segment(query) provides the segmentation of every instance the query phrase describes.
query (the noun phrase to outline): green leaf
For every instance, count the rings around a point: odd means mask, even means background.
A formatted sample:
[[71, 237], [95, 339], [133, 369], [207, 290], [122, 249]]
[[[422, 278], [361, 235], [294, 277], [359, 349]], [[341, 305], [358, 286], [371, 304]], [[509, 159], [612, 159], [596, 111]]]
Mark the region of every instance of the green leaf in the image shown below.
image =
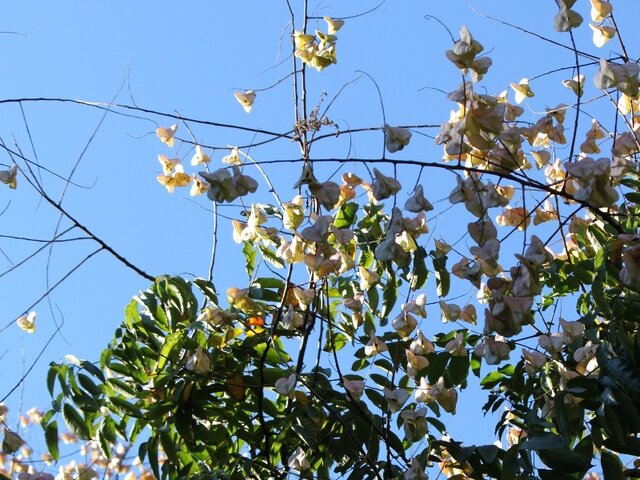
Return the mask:
[[443, 434], [447, 432], [447, 428], [444, 423], [437, 419], [432, 417], [426, 417], [426, 421], [434, 426], [439, 432]]
[[375, 332], [375, 320], [373, 316], [370, 311], [369, 312], [368, 310], [364, 312], [364, 323], [363, 328], [365, 335], [369, 337], [371, 334]]
[[116, 392], [127, 394], [125, 395], [133, 396], [137, 393], [135, 388], [131, 384], [120, 379], [114, 377], [107, 380], [107, 384], [113, 388]]
[[384, 371], [390, 374], [392, 374], [395, 370], [391, 362], [385, 358], [382, 357], [378, 358], [374, 361], [374, 365], [375, 365]]
[[450, 356], [449, 352], [440, 352], [436, 353], [432, 353], [427, 357], [429, 361], [429, 365], [427, 369], [427, 373], [428, 379], [430, 384], [435, 384], [442, 375], [443, 375]]
[[559, 472], [554, 470], [550, 470], [539, 468], [538, 467], [537, 472], [541, 480], [576, 480], [576, 476]]
[[50, 367], [47, 374], [47, 387], [49, 392], [52, 397], [54, 393], [55, 381], [58, 371], [57, 366], [58, 368], [58, 364], [51, 362]]
[[623, 390], [615, 390], [614, 397], [618, 404], [617, 408], [626, 425], [626, 431], [638, 432], [640, 429], [640, 413], [636, 404]]
[[335, 216], [334, 225], [337, 228], [349, 228], [355, 223], [356, 219], [356, 214], [359, 208], [358, 204], [353, 202], [348, 202], [350, 203], [343, 204], [340, 209]]
[[594, 446], [591, 435], [586, 435], [574, 448], [573, 450], [581, 455], [586, 458], [592, 458], [594, 450]]
[[279, 368], [266, 367], [258, 371], [257, 369], [252, 372], [252, 377], [255, 384], [259, 384], [259, 383], [262, 378], [263, 383], [267, 385], [273, 385], [279, 379], [284, 377], [288, 377], [290, 373], [286, 371]]
[[176, 405], [172, 403], [162, 403], [158, 402], [146, 411], [144, 419], [151, 420], [157, 419], [163, 417], [168, 413], [174, 409]]
[[391, 383], [388, 378], [382, 375], [374, 373], [370, 373], [370, 378], [378, 385], [382, 387], [386, 387], [389, 388], [392, 386]]
[[64, 420], [67, 426], [72, 433], [82, 438], [87, 440], [91, 438], [90, 428], [80, 414], [69, 404], [65, 403], [62, 411]]
[[624, 194], [624, 197], [629, 201], [636, 204], [640, 203], [640, 193], [636, 192], [629, 192]]
[[619, 457], [613, 453], [603, 450], [601, 453], [601, 463], [603, 471], [604, 476], [604, 480], [623, 480], [625, 476], [623, 472], [624, 467]]
[[494, 445], [484, 445], [476, 447], [478, 452], [482, 458], [487, 464], [491, 464], [496, 458], [501, 449]]
[[114, 444], [117, 440], [117, 434], [114, 422], [111, 417], [105, 417], [100, 427], [100, 431], [110, 443]]
[[112, 446], [102, 431], [98, 431], [98, 441], [102, 455], [107, 459], [110, 459], [112, 456], [111, 452], [112, 450]]
[[343, 333], [337, 332], [329, 332], [328, 330], [326, 341], [323, 350], [327, 352], [339, 351], [345, 346], [349, 339]]
[[139, 408], [134, 405], [130, 403], [125, 399], [119, 396], [114, 396], [109, 398], [110, 402], [122, 412], [125, 414], [135, 418], [139, 418], [143, 416]]
[[537, 451], [542, 449], [547, 450], [564, 450], [568, 448], [568, 441], [566, 438], [550, 433], [546, 433], [535, 436], [528, 437], [525, 441], [519, 444], [519, 450], [533, 450]]
[[245, 269], [249, 277], [252, 277], [255, 270], [256, 260], [257, 254], [254, 245], [246, 241], [243, 245], [242, 252], [245, 258]]
[[616, 411], [613, 407], [609, 405], [605, 405], [603, 410], [604, 410], [604, 426], [606, 430], [609, 435], [609, 440], [614, 442], [619, 445], [622, 445], [625, 441], [625, 437], [624, 432], [622, 426], [622, 422], [619, 416]]
[[591, 289], [591, 294], [596, 305], [600, 310], [603, 315], [611, 315], [611, 308], [607, 299], [604, 293], [605, 291], [604, 283], [606, 276], [605, 271], [600, 271], [593, 282]]
[[480, 378], [481, 370], [481, 360], [474, 355], [472, 355], [470, 361], [470, 367], [473, 373], [476, 377]]
[[382, 394], [380, 394], [377, 390], [370, 388], [365, 388], [365, 394], [373, 404], [383, 411], [386, 411], [387, 407], [387, 403]]
[[125, 307], [125, 325], [130, 329], [134, 329], [136, 324], [140, 322], [140, 317], [138, 309], [139, 307], [138, 302], [134, 299]]
[[252, 286], [257, 285], [264, 289], [282, 289], [284, 286], [284, 282], [277, 278], [261, 277], [253, 280]]
[[397, 300], [398, 294], [398, 286], [395, 279], [395, 275], [390, 275], [388, 280], [383, 289], [383, 294], [382, 309], [380, 315], [381, 318], [387, 318], [391, 312]]
[[466, 379], [468, 375], [469, 371], [470, 364], [469, 355], [463, 356], [452, 356], [447, 369], [451, 381], [456, 385], [462, 384]]
[[360, 258], [358, 264], [362, 266], [367, 269], [371, 268], [374, 262], [375, 257], [373, 251], [368, 249], [363, 249], [360, 253]]
[[[278, 365], [289, 360], [290, 357], [282, 350], [278, 351], [271, 345], [267, 351], [265, 359], [266, 363], [270, 365]], [[261, 357], [266, 348], [266, 343], [261, 343], [254, 346], [255, 351], [258, 357]]]
[[361, 370], [368, 367], [370, 364], [369, 360], [367, 358], [363, 358], [355, 361], [352, 366], [352, 370], [357, 371]]
[[538, 450], [537, 453], [543, 463], [555, 471], [566, 473], [585, 473], [592, 466], [589, 460], [578, 453], [569, 450], [557, 449], [553, 450]]
[[86, 391], [95, 396], [100, 396], [102, 393], [102, 388], [94, 383], [88, 376], [78, 372], [78, 380], [80, 384]]
[[437, 291], [437, 295], [440, 297], [445, 297], [448, 295], [450, 287], [450, 275], [446, 267], [447, 256], [439, 254], [436, 255], [432, 253], [434, 270], [435, 270], [435, 274]]
[[520, 469], [518, 461], [518, 457], [519, 453], [518, 449], [518, 445], [512, 445], [507, 451], [503, 459], [501, 476], [499, 480], [514, 480], [516, 476]]
[[69, 369], [69, 366], [64, 364], [58, 364], [56, 369], [57, 373], [58, 381], [61, 389], [64, 395], [68, 397], [72, 396], [72, 392], [67, 381], [67, 377]]
[[59, 460], [58, 432], [57, 421], [54, 420], [47, 425], [45, 429], [45, 437], [47, 448], [49, 452], [55, 461]]
[[425, 260], [427, 255], [426, 250], [422, 247], [418, 247], [414, 254], [413, 259], [413, 273], [414, 275], [411, 282], [410, 286], [412, 290], [416, 290], [422, 288], [425, 284], [428, 278], [429, 272], [426, 266]]
[[603, 441], [604, 446], [619, 453], [621, 453], [636, 456], [640, 456], [640, 440], [635, 437], [627, 437], [622, 444], [618, 443], [612, 438], [608, 438]]
[[77, 408], [86, 413], [95, 413], [99, 411], [103, 403], [94, 398], [82, 395], [74, 395], [72, 398], [74, 403]]
[[504, 374], [498, 371], [493, 371], [488, 374], [481, 380], [480, 385], [485, 389], [491, 389], [499, 383], [505, 378]]
[[193, 418], [190, 412], [184, 411], [179, 407], [174, 414], [173, 419], [173, 423], [177, 431], [182, 438], [189, 443], [193, 443], [194, 439]]
[[628, 392], [636, 394], [640, 394], [640, 371], [631, 363], [622, 357], [610, 357], [607, 353], [608, 342], [604, 342], [598, 346], [596, 353], [596, 357], [600, 366], [602, 371], [601, 375], [609, 377], [625, 387]]
[[269, 289], [265, 288], [259, 288], [260, 298], [253, 297], [253, 292], [256, 287], [250, 287], [250, 291], [249, 296], [251, 298], [255, 298], [267, 302], [276, 302], [274, 303], [280, 302], [281, 298], [281, 294], [274, 290]]
[[379, 294], [377, 290], [376, 286], [373, 286], [367, 290], [367, 299], [369, 307], [372, 312], [374, 312], [377, 310], [379, 302]]
[[138, 450], [138, 456], [143, 463], [145, 459], [147, 454], [147, 449], [148, 445], [147, 442], [142, 442], [139, 447]]
[[95, 365], [93, 363], [86, 360], [80, 360], [80, 367], [95, 377], [101, 382], [104, 383], [105, 379], [103, 372]]
[[387, 441], [390, 447], [397, 452], [401, 453], [404, 452], [404, 451], [401, 440], [399, 438], [395, 433], [391, 431], [387, 431]]
[[182, 332], [174, 332], [167, 336], [163, 345], [160, 351], [159, 357], [156, 369], [156, 371], [160, 371], [164, 369], [165, 366], [170, 359], [171, 353], [176, 346], [180, 341], [182, 337]]
[[218, 303], [218, 299], [216, 291], [214, 285], [209, 281], [202, 278], [197, 278], [192, 281], [204, 294], [210, 301], [217, 305]]
[[284, 268], [284, 262], [281, 258], [277, 257], [273, 251], [267, 247], [260, 245], [260, 250], [263, 255], [264, 259], [277, 268]]
[[565, 401], [565, 396], [564, 392], [558, 392], [553, 400], [554, 407], [556, 415], [555, 418], [558, 434], [566, 435], [570, 433], [570, 430], [568, 418], [568, 410]]
[[[159, 436], [154, 434], [147, 443], [147, 452], [149, 460], [149, 464], [154, 474], [157, 479], [161, 478], [159, 468], [158, 454], [159, 452]], [[164, 444], [163, 447], [167, 450], [166, 446]]]

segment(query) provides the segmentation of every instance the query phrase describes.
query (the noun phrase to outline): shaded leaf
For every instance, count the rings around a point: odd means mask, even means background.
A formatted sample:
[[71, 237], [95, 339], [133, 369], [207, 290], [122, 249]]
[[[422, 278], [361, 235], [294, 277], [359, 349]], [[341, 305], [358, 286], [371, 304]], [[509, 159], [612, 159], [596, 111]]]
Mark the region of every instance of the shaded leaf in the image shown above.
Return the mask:
[[568, 450], [557, 449], [553, 450], [538, 450], [537, 453], [543, 463], [553, 469], [554, 471], [566, 473], [585, 473], [592, 466], [589, 460], [578, 453]]
[[623, 472], [623, 464], [618, 456], [610, 452], [603, 450], [601, 453], [601, 463], [603, 471], [604, 476], [604, 480], [622, 480], [626, 477]]
[[62, 410], [64, 420], [66, 424], [70, 431], [81, 438], [86, 439], [90, 439], [91, 436], [89, 427], [85, 421], [79, 413], [69, 404], [65, 403]]
[[397, 300], [398, 294], [398, 286], [395, 279], [395, 275], [390, 275], [387, 282], [383, 288], [383, 292], [382, 309], [380, 315], [381, 318], [387, 318], [391, 312]]
[[45, 437], [47, 448], [49, 452], [55, 461], [59, 460], [58, 430], [57, 421], [54, 420], [47, 425], [45, 429]]

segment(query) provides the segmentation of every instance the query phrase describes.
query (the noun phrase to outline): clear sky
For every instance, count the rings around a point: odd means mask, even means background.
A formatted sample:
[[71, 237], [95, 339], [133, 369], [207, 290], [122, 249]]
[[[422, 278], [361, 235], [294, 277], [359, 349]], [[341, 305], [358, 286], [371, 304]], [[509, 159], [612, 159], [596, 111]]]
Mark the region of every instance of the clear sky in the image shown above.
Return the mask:
[[[42, 97], [118, 103], [205, 120], [285, 132], [291, 130], [293, 117], [290, 69], [288, 10], [285, 1], [186, 2], [62, 1], [9, 2], [4, 6], [0, 30], [19, 34], [0, 34], [1, 99]], [[204, 197], [192, 200], [185, 189], [169, 195], [155, 179], [161, 171], [156, 154], [192, 158], [188, 145], [168, 150], [154, 135], [155, 128], [173, 123], [162, 116], [118, 109], [102, 118], [105, 110], [63, 102], [36, 101], [0, 104], [0, 136], [6, 145], [65, 178], [76, 167], [62, 205], [87, 228], [146, 272], [207, 276], [212, 230], [210, 206]], [[383, 118], [375, 85], [363, 72], [374, 79], [381, 91], [387, 124], [442, 124], [453, 105], [437, 90], [451, 91], [459, 85], [461, 75], [443, 55], [452, 42], [441, 24], [424, 16], [433, 15], [450, 28], [457, 39], [460, 25], [466, 24], [495, 62], [482, 85], [493, 95], [522, 79], [574, 64], [573, 53], [481, 16], [490, 15], [569, 45], [570, 39], [553, 32], [554, 2], [389, 0], [367, 15], [348, 20], [338, 35], [338, 64], [322, 72], [309, 71], [309, 100], [314, 105], [326, 91], [325, 105], [348, 83], [327, 114], [343, 129], [382, 126]], [[149, 284], [104, 251], [87, 261], [37, 306], [37, 332], [29, 336], [12, 323], [51, 286], [97, 248], [88, 240], [56, 244], [14, 270], [10, 269], [43, 244], [0, 237], [0, 300], [2, 304], [0, 343], [0, 399], [9, 393], [28, 369], [35, 365], [24, 383], [5, 400], [11, 408], [49, 405], [44, 379], [48, 363], [69, 353], [95, 361], [123, 317], [123, 309], [132, 296]], [[19, 177], [17, 191], [0, 188], [1, 234], [46, 239], [70, 226], [46, 203]], [[318, 146], [313, 155], [340, 158], [378, 158], [382, 150], [382, 135], [378, 132], [345, 136]], [[226, 227], [222, 226], [215, 280], [218, 290], [245, 285], [239, 251]], [[558, 88], [561, 80], [574, 76], [571, 70], [539, 78], [531, 86], [540, 94], [523, 105], [532, 112], [572, 100], [569, 91]], [[197, 141], [212, 147], [252, 143], [269, 138], [235, 130], [189, 124]], [[316, 16], [349, 17], [376, 7], [377, 1], [310, 1], [310, 12]], [[447, 197], [454, 184], [453, 176], [426, 171], [421, 178], [428, 196], [439, 212], [448, 207]], [[450, 424], [453, 432], [464, 438], [470, 425], [492, 433], [493, 422], [479, 422], [481, 404], [462, 399], [459, 418]], [[410, 147], [396, 157], [438, 161], [442, 150], [429, 137], [415, 134]], [[288, 200], [296, 193], [289, 187], [298, 176], [298, 164], [266, 168], [283, 199]], [[257, 160], [299, 158], [298, 145], [282, 140], [250, 151]], [[433, 218], [433, 236], [458, 239], [467, 222], [458, 222], [455, 209]], [[636, 2], [628, 0], [614, 3], [620, 29], [631, 35], [640, 10]], [[259, 92], [252, 111], [248, 116], [232, 96], [235, 89], [262, 89], [285, 79], [274, 88]], [[64, 182], [43, 170], [42, 182], [52, 197], [59, 200]], [[421, 327], [429, 336], [442, 329], [437, 307]], [[595, 53], [588, 27], [575, 35], [578, 47]], [[400, 168], [400, 178], [412, 183], [417, 172]], [[578, 0], [578, 10], [589, 20], [589, 1]], [[220, 149], [213, 151], [214, 165], [228, 152]], [[606, 56], [620, 47], [611, 43], [599, 55]], [[0, 164], [11, 165], [11, 158], [0, 153]], [[219, 212], [233, 216], [238, 211], [223, 207]], [[178, 136], [191, 138], [183, 125]], [[430, 282], [429, 301], [437, 300]], [[593, 90], [590, 68], [586, 88]], [[256, 196], [256, 201], [268, 201], [264, 193]], [[81, 232], [70, 232], [65, 238], [82, 236]], [[361, 175], [367, 174], [361, 166], [352, 166]], [[438, 129], [421, 131], [434, 136]], [[488, 435], [471, 436], [487, 441]]]

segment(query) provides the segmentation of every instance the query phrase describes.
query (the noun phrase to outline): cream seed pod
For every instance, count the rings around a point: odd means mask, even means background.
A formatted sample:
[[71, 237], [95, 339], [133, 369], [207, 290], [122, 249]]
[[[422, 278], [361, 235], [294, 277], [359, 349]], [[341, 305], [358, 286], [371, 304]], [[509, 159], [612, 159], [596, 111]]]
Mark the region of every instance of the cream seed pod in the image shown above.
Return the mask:
[[255, 91], [251, 90], [248, 90], [243, 92], [236, 92], [234, 95], [236, 99], [244, 109], [246, 113], [250, 113], [252, 109], [254, 101], [255, 101], [256, 95]]

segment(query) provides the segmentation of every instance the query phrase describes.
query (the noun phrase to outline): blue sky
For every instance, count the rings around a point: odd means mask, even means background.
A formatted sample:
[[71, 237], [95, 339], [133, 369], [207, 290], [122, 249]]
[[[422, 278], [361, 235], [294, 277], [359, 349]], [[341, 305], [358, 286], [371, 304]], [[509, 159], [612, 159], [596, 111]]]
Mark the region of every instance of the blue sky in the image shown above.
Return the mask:
[[[64, 0], [57, 2], [11, 2], [5, 5], [0, 30], [17, 32], [21, 35], [2, 34], [2, 99], [46, 97], [129, 104], [182, 116], [284, 132], [290, 130], [293, 120], [291, 79], [258, 94], [252, 113], [247, 115], [232, 96], [236, 89], [262, 89], [283, 79], [290, 71], [288, 11], [285, 2], [73, 2]], [[573, 54], [476, 14], [465, 1], [435, 2], [391, 0], [366, 16], [349, 19], [338, 35], [338, 64], [322, 72], [309, 71], [309, 98], [312, 105], [327, 91], [323, 106], [362, 71], [375, 80], [382, 94], [387, 124], [441, 124], [453, 106], [439, 90], [452, 91], [460, 81], [459, 73], [443, 56], [452, 43], [443, 27], [425, 15], [437, 16], [457, 36], [460, 25], [466, 24], [495, 62], [482, 85], [494, 95], [513, 82], [572, 64]], [[170, 152], [154, 135], [155, 128], [174, 123], [160, 116], [120, 110], [107, 115], [80, 161], [63, 205], [82, 223], [127, 258], [151, 274], [207, 275], [212, 229], [210, 207], [202, 197], [193, 201], [184, 189], [170, 195], [156, 182], [158, 152], [190, 158], [192, 154], [185, 145]], [[0, 399], [8, 392], [35, 361], [26, 382], [6, 400], [11, 407], [48, 406], [44, 375], [48, 363], [69, 353], [95, 360], [112, 335], [131, 296], [147, 287], [147, 282], [101, 251], [37, 306], [37, 334], [28, 336], [13, 325], [0, 333]], [[39, 163], [66, 177], [101, 121], [103, 110], [67, 103], [39, 101], [22, 104]], [[2, 327], [9, 325], [47, 289], [47, 267], [51, 285], [95, 248], [95, 243], [87, 241], [55, 245], [49, 258], [47, 249], [23, 266], [1, 277]], [[18, 190], [0, 189], [0, 209], [6, 208], [0, 234], [50, 239], [60, 217], [20, 178]], [[375, 86], [367, 76], [346, 87], [327, 115], [343, 128], [382, 126], [383, 118]], [[554, 2], [471, 1], [474, 9], [568, 44], [568, 37], [553, 33]], [[377, 158], [381, 155], [382, 134], [366, 133], [317, 145], [314, 156]], [[226, 227], [221, 230], [216, 282], [220, 290], [247, 282], [238, 267], [240, 252]], [[28, 158], [35, 158], [18, 104], [0, 104], [0, 134], [7, 145], [17, 143]], [[569, 72], [545, 76], [531, 85], [539, 94], [524, 105], [535, 113], [571, 99], [569, 91], [558, 87], [561, 80], [574, 76]], [[193, 135], [204, 145], [221, 147], [254, 142], [253, 134], [192, 124]], [[426, 171], [421, 178], [428, 196], [440, 211], [447, 207], [446, 197], [454, 184], [452, 175]], [[349, 17], [374, 7], [378, 2], [310, 2], [313, 16]], [[1, 238], [0, 269], [8, 269], [40, 244]], [[410, 147], [396, 157], [438, 161], [442, 152], [430, 138], [415, 134]], [[285, 140], [250, 151], [257, 160], [299, 158], [298, 146]], [[288, 200], [296, 193], [289, 187], [297, 177], [297, 165], [267, 169], [282, 198]], [[456, 208], [434, 220], [433, 236], [457, 239], [466, 222], [457, 222]], [[474, 401], [463, 400], [452, 431], [464, 435], [480, 414], [479, 406], [465, 407]], [[635, 2], [617, 2], [614, 7], [620, 29], [629, 33], [640, 9]], [[42, 172], [43, 183], [54, 198], [59, 198], [63, 186], [61, 180]], [[441, 329], [437, 308], [422, 328], [429, 336]], [[576, 43], [593, 53], [589, 28], [577, 32]], [[415, 171], [400, 168], [400, 178], [415, 181]], [[588, 22], [588, 2], [580, 0], [577, 7]], [[607, 56], [619, 47], [607, 45], [598, 55]], [[65, 323], [45, 348], [58, 323]], [[214, 163], [227, 153], [216, 149]], [[317, 22], [324, 28], [323, 20], [310, 20], [311, 31]], [[10, 159], [3, 154], [0, 163], [10, 165]], [[366, 174], [362, 166], [354, 166], [356, 173]], [[235, 213], [224, 206], [220, 213]], [[492, 422], [481, 429], [492, 431]], [[437, 128], [423, 132], [436, 135]], [[403, 202], [410, 188], [400, 195]], [[437, 300], [432, 289], [429, 300]]]

